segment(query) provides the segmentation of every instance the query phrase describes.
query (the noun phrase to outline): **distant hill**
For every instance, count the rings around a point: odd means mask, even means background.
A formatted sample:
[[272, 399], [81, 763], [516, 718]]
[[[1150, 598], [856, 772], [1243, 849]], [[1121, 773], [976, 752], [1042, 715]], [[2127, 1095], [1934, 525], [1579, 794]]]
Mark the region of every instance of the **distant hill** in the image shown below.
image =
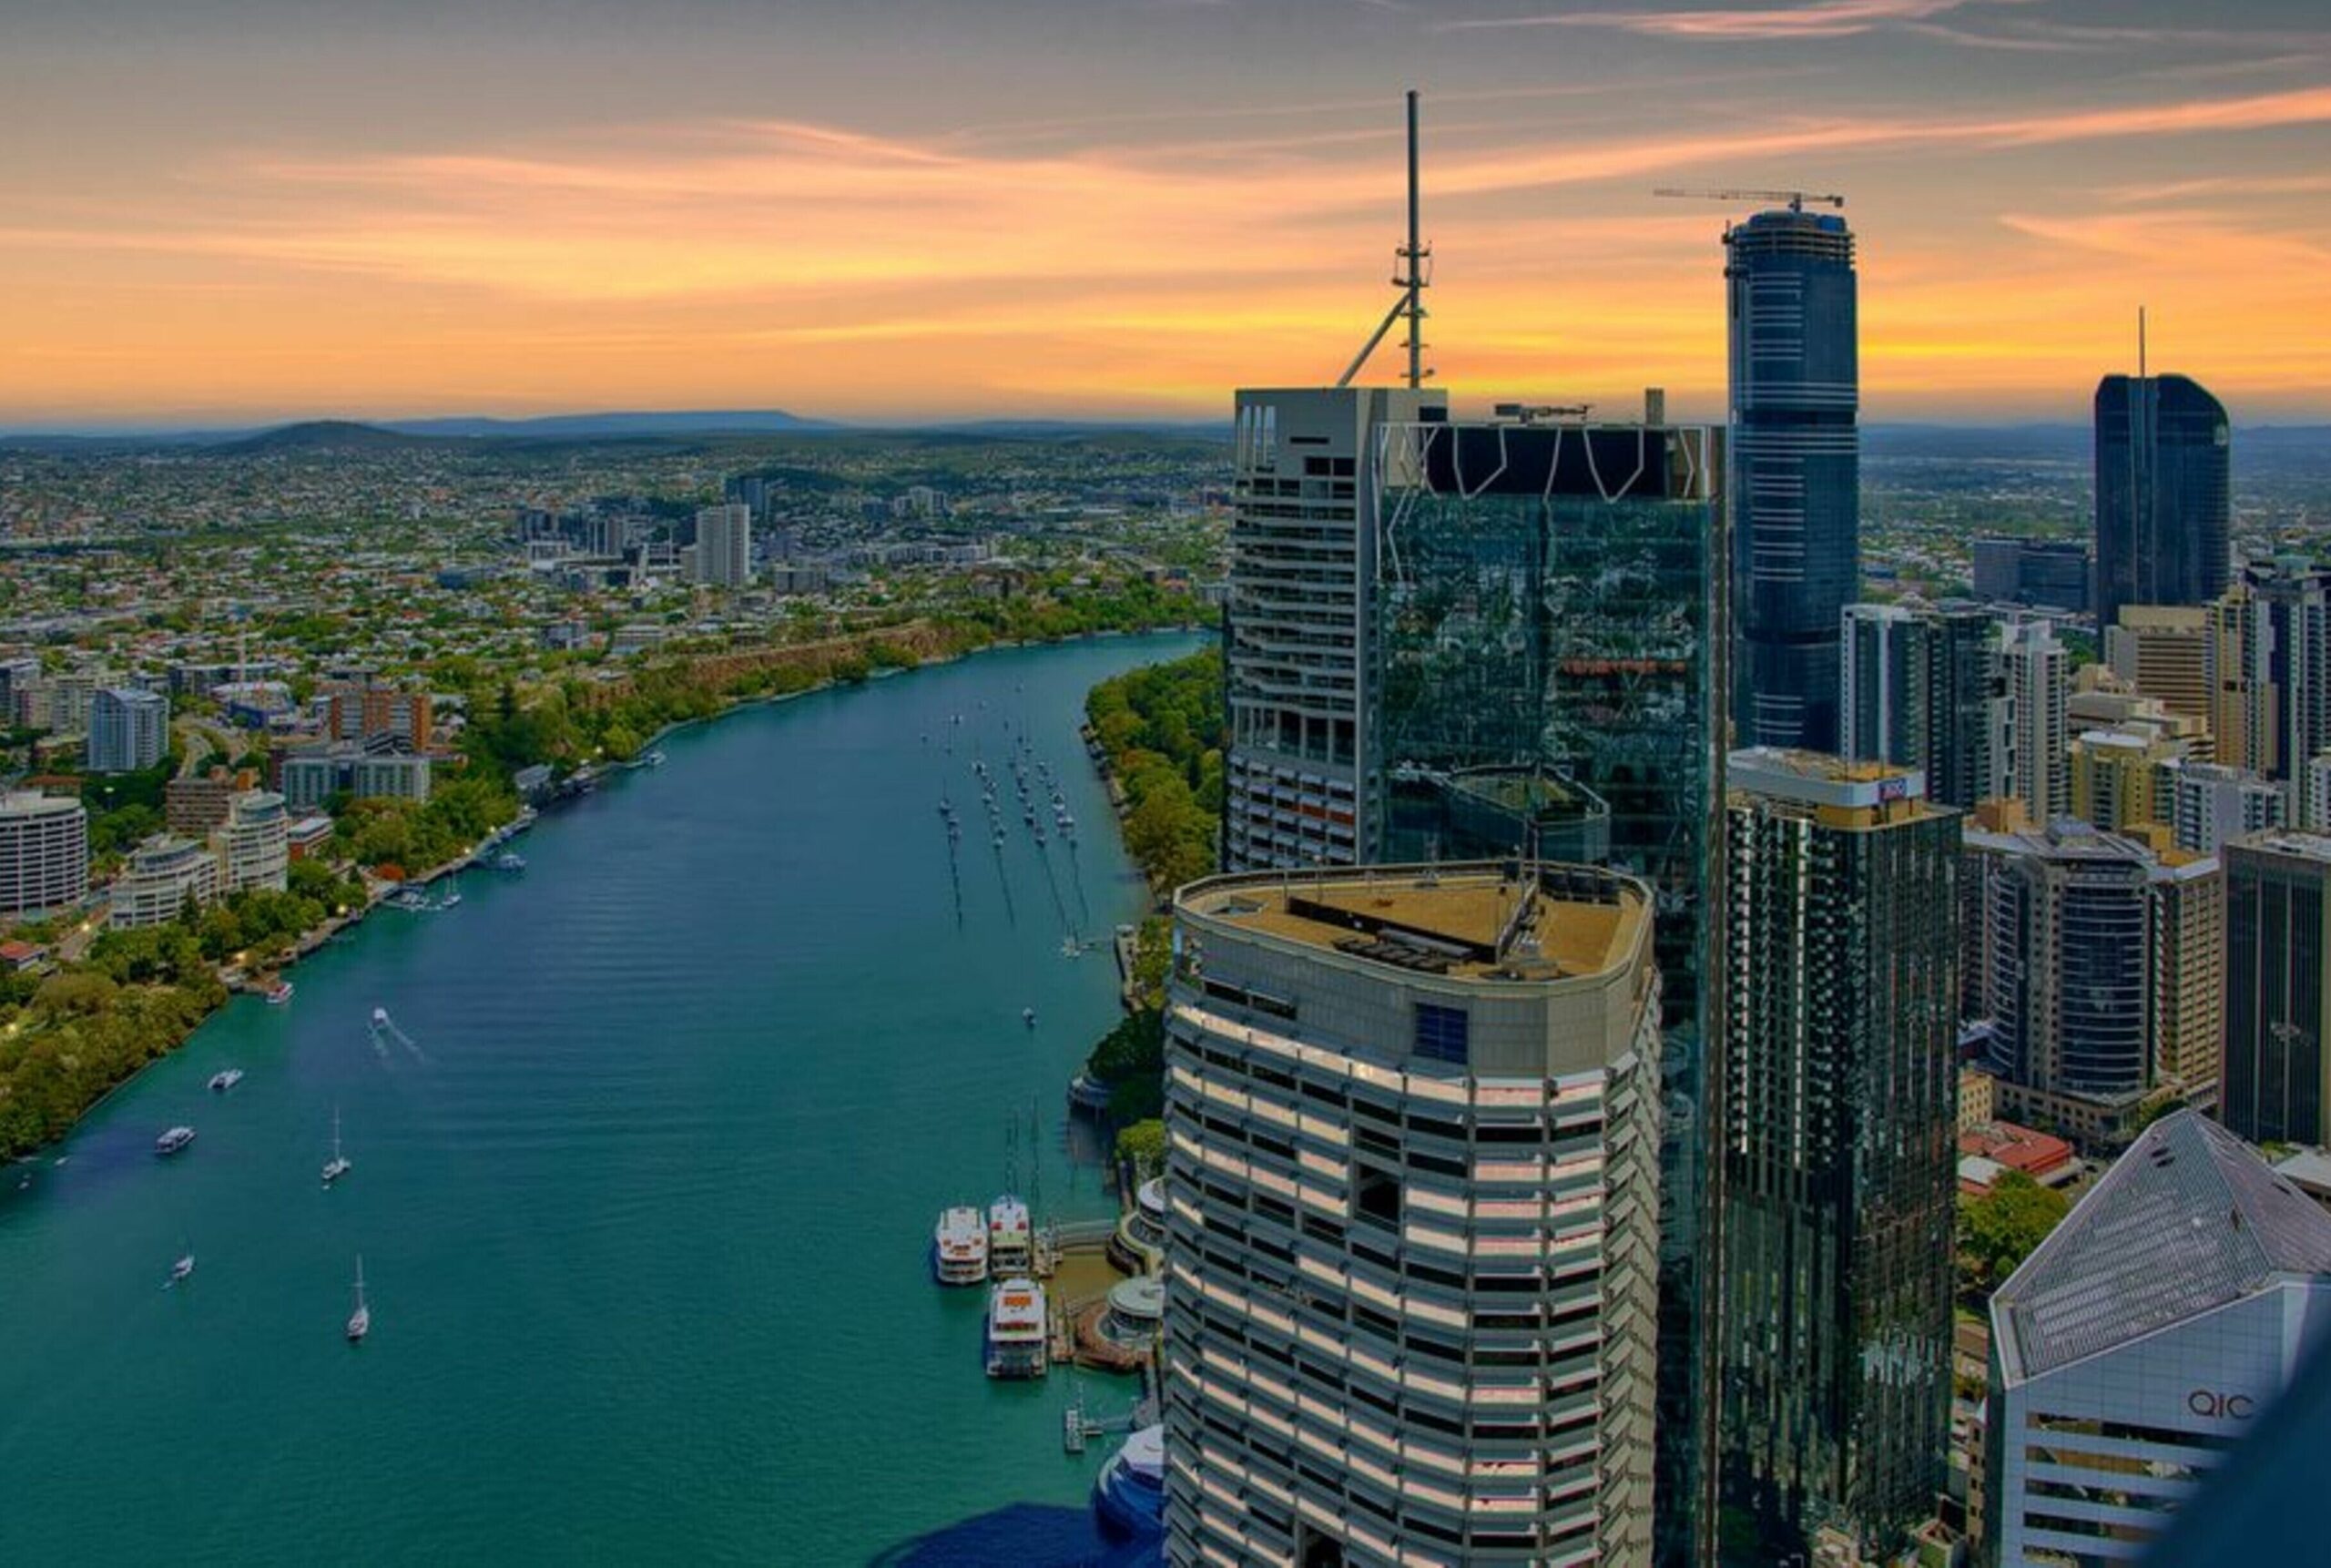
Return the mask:
[[731, 433], [808, 433], [842, 428], [829, 422], [800, 417], [780, 410], [732, 411], [625, 412], [558, 415], [515, 419], [462, 417], [382, 422], [382, 429], [407, 435], [427, 437], [588, 439], [607, 437], [688, 436]]
[[314, 421], [293, 423], [209, 444], [209, 452], [230, 455], [255, 455], [314, 451], [375, 451], [407, 448], [427, 443], [424, 438], [390, 428], [348, 421]]

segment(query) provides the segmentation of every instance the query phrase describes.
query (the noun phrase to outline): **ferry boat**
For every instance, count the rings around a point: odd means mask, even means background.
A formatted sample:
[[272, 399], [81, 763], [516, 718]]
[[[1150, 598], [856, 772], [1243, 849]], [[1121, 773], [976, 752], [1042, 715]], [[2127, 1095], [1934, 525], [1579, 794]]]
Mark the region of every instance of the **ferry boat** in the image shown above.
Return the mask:
[[283, 1005], [292, 999], [294, 989], [292, 983], [287, 980], [279, 980], [265, 989], [263, 993], [265, 1001], [271, 1005]]
[[988, 1377], [999, 1379], [1043, 1378], [1048, 1369], [1048, 1321], [1043, 1288], [1032, 1279], [1013, 1277], [992, 1288], [987, 1314], [985, 1339], [985, 1369]]
[[169, 1156], [177, 1154], [193, 1142], [197, 1134], [191, 1126], [180, 1125], [169, 1128], [158, 1137], [155, 1147], [158, 1156]]
[[932, 1259], [935, 1278], [942, 1285], [960, 1286], [976, 1285], [988, 1279], [989, 1238], [979, 1210], [974, 1206], [960, 1206], [944, 1209], [934, 1230]]
[[230, 1067], [215, 1074], [209, 1081], [209, 1087], [215, 1092], [223, 1093], [232, 1089], [245, 1075], [242, 1069]]
[[1162, 1539], [1165, 1464], [1163, 1425], [1155, 1424], [1135, 1430], [1104, 1469], [1093, 1491], [1093, 1511], [1104, 1537], [1117, 1544]]
[[1033, 1266], [1033, 1231], [1027, 1205], [1015, 1196], [1007, 1195], [997, 1197], [989, 1207], [987, 1221], [987, 1256], [991, 1272], [1000, 1278], [1025, 1271]]

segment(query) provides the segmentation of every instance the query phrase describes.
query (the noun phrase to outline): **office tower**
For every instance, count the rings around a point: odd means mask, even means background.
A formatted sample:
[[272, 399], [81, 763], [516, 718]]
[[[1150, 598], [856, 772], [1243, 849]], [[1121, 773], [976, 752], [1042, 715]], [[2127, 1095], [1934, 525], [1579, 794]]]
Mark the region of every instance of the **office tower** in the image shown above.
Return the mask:
[[2150, 1084], [2147, 1013], [2150, 971], [2149, 881], [2154, 859], [2142, 844], [2064, 819], [2042, 828], [2000, 835], [1970, 827], [1963, 836], [1983, 881], [1981, 1011], [1993, 1025], [1987, 1051], [2004, 1113], [2011, 1118], [2096, 1142], [2120, 1129], [2135, 1112]]
[[751, 509], [743, 504], [730, 503], [697, 510], [694, 580], [701, 584], [731, 588], [746, 586], [751, 580]]
[[1659, 1023], [1648, 887], [1600, 870], [1509, 863], [1222, 876], [1179, 893], [1166, 1023], [1166, 1555], [1175, 1563], [1644, 1563], [1652, 1549]]
[[1970, 553], [1973, 596], [1984, 602], [2056, 609], [2075, 615], [2088, 610], [2092, 572], [2088, 545], [2075, 541], [2052, 541], [1988, 535], [1975, 540]]
[[2200, 854], [2214, 854], [2227, 840], [2284, 825], [2285, 799], [2283, 789], [2243, 769], [2214, 764], [2185, 762], [2163, 769], [2162, 779], [2170, 800], [2157, 819], [2170, 825], [2178, 847]]
[[1759, 213], [1725, 232], [1731, 389], [1731, 477], [1725, 488], [1735, 499], [1732, 591], [1738, 649], [1733, 667], [1735, 734], [1740, 744], [1837, 749], [1840, 613], [1859, 593], [1857, 289], [1852, 233], [1838, 216], [1777, 210]]
[[2013, 704], [2015, 739], [2010, 789], [2034, 823], [2043, 824], [2070, 810], [2068, 707], [2071, 678], [2071, 655], [2045, 623], [2031, 622], [2004, 628], [2002, 653], [2007, 688]]
[[2015, 708], [2009, 689], [2002, 625], [1986, 611], [1965, 604], [1911, 603], [1849, 605], [1843, 614], [1839, 751], [1844, 757], [1919, 769], [1926, 778], [1929, 799], [1962, 809], [2013, 791], [2016, 754]]
[[2248, 564], [2207, 610], [2210, 630], [2206, 649], [2215, 705], [2213, 726], [2219, 737], [2216, 759], [2278, 780], [2303, 779], [2306, 764], [2331, 746], [2331, 571], [2292, 561]]
[[[1718, 432], [1660, 424], [1543, 423], [1527, 417], [1498, 423], [1415, 422], [1388, 426], [1367, 669], [1361, 840], [1365, 860], [1430, 856], [1434, 848], [1394, 830], [1438, 791], [1461, 792], [1483, 767], [1508, 784], [1559, 783], [1576, 798], [1567, 820], [1552, 820], [1542, 792], [1511, 851], [1533, 855], [1602, 825], [1612, 865], [1656, 889], [1668, 1136], [1663, 1153], [1662, 1492], [1672, 1497], [1708, 1495], [1713, 1421], [1705, 1396], [1714, 1346], [1700, 1276], [1719, 1223], [1720, 1196], [1707, 1139], [1719, 1116], [1723, 1016], [1716, 991], [1724, 937], [1721, 872], [1726, 518]], [[1686, 1522], [1706, 1512], [1678, 1508], [1672, 1519]]]
[[2152, 1042], [2152, 1086], [2155, 1092], [2172, 1091], [2192, 1105], [2205, 1108], [2215, 1105], [2223, 1040], [2225, 962], [2225, 883], [2219, 858], [2161, 845], [2149, 876], [2150, 957], [2148, 1028]]
[[1909, 1530], [1931, 1514], [1943, 1477], [1951, 1393], [1958, 934], [1954, 918], [1959, 818], [1928, 802], [1916, 770], [1800, 752], [1738, 750], [1729, 758], [1727, 827], [1733, 938], [1729, 949], [1723, 1301], [1722, 1493], [1725, 1506], [1756, 1523], [1760, 1563], [1810, 1552], [1817, 1526], [1852, 1536], [1874, 1560], [1906, 1545]]
[[2223, 1464], [2331, 1328], [2331, 1219], [2230, 1133], [2187, 1109], [2151, 1125], [1991, 1298], [1987, 1560], [1995, 1566], [2165, 1562], [2146, 1550], [2212, 1471]]
[[88, 892], [87, 812], [78, 800], [25, 792], [0, 794], [0, 914], [26, 915], [66, 909], [78, 903]]
[[2209, 671], [2209, 612], [2200, 606], [2122, 606], [2118, 622], [2103, 627], [2103, 649], [2109, 667], [2138, 693], [2157, 698], [2174, 711], [2208, 724], [2214, 708]]
[[2230, 558], [2229, 427], [2223, 406], [2198, 384], [2183, 376], [2133, 377], [2114, 374], [2102, 378], [2094, 398], [2095, 556], [2094, 611], [2100, 626], [2114, 624], [2123, 605], [2197, 606], [2214, 598], [2227, 584]]
[[1359, 818], [1369, 658], [1366, 647], [1376, 571], [1376, 511], [1387, 423], [1445, 419], [1447, 401], [1440, 392], [1339, 388], [1241, 392], [1237, 398], [1226, 633], [1227, 711], [1232, 736], [1226, 769], [1225, 859], [1231, 870], [1349, 864], [1363, 860]]
[[2331, 1035], [2331, 837], [2275, 831], [2230, 842], [2222, 850], [2226, 893], [2224, 1040], [2218, 1114], [2228, 1127], [2254, 1141], [2321, 1145], [2331, 1142], [2331, 1063], [2324, 1044]]
[[95, 692], [89, 706], [87, 763], [89, 772], [105, 773], [139, 770], [158, 765], [167, 751], [168, 739], [168, 702], [163, 696], [136, 688], [112, 687]]

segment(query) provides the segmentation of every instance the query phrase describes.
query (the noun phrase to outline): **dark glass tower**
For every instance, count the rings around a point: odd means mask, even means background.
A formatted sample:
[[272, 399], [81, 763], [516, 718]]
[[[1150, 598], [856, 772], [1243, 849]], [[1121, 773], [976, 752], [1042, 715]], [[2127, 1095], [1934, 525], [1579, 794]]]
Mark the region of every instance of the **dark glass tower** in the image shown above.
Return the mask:
[[1958, 817], [1922, 799], [1916, 770], [1808, 753], [1743, 750], [1730, 758], [1727, 853], [1735, 936], [1726, 952], [1730, 1079], [1723, 1138], [1722, 1555], [1727, 1563], [1803, 1562], [1824, 1527], [1853, 1537], [1868, 1561], [1889, 1560], [1935, 1505], [1949, 1432], [1956, 1106]]
[[1840, 614], [1858, 595], [1858, 482], [1857, 284], [1852, 235], [1840, 217], [1777, 209], [1758, 214], [1726, 231], [1732, 433], [1733, 596], [1737, 640], [1732, 703], [1737, 744], [1837, 749]]
[[2198, 606], [2217, 597], [2229, 581], [2230, 435], [2224, 406], [2202, 386], [2183, 376], [2133, 377], [2111, 374], [2101, 381], [2094, 400], [2095, 476], [2095, 607], [2100, 626], [2112, 626], [2122, 605]]

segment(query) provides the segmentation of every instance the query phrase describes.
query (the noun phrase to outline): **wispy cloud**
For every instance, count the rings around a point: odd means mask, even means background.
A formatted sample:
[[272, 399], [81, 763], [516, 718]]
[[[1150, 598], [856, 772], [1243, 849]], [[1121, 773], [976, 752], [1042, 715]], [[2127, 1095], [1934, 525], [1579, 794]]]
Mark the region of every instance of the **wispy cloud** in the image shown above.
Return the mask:
[[1469, 19], [1444, 24], [1449, 30], [1481, 30], [1556, 26], [1600, 27], [1656, 37], [1743, 41], [1847, 37], [1886, 25], [1912, 23], [1973, 5], [2023, 4], [2031, 0], [1815, 0], [1797, 6], [1677, 9], [1560, 11], [1510, 17]]

